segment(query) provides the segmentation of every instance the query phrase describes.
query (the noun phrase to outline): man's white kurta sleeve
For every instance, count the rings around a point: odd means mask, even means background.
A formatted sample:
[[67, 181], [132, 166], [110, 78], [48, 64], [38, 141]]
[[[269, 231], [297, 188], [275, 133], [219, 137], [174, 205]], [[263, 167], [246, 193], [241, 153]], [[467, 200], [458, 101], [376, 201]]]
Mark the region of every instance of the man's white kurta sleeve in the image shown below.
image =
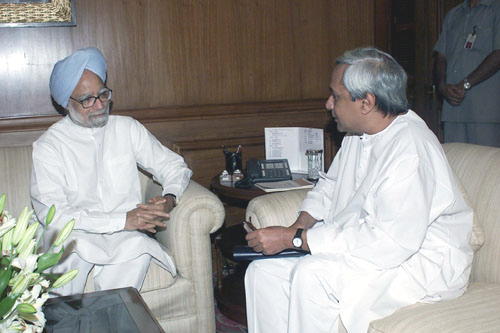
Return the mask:
[[157, 181], [163, 186], [163, 195], [170, 193], [175, 195], [178, 200], [188, 185], [193, 172], [188, 168], [182, 157], [164, 146], [141, 124], [136, 121], [132, 122], [130, 131], [132, 134], [132, 139], [137, 160], [140, 167], [152, 174]]
[[309, 247], [312, 253], [324, 252], [329, 253], [341, 253], [357, 257], [370, 262], [384, 269], [396, 267], [400, 265], [420, 249], [427, 232], [428, 224], [434, 213], [431, 209], [433, 205], [443, 212], [447, 207], [432, 201], [437, 191], [444, 205], [450, 202], [453, 194], [450, 189], [444, 188], [435, 182], [436, 177], [428, 167], [424, 165], [414, 156], [398, 161], [383, 175], [376, 182], [373, 187], [365, 191], [359, 190], [346, 207], [334, 217], [334, 223], [327, 223], [308, 230], [307, 234]]

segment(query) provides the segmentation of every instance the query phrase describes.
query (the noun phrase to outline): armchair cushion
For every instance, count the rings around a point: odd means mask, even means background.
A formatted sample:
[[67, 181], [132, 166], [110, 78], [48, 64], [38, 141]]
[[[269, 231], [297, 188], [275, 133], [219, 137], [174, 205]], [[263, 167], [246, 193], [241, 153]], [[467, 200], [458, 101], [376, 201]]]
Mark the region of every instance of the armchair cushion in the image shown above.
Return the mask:
[[[469, 241], [469, 244], [474, 252], [474, 253], [480, 249], [484, 242], [484, 234], [481, 226], [479, 223], [476, 213], [473, 210], [473, 221], [472, 232], [471, 237]], [[473, 206], [469, 198], [468, 194], [459, 178], [455, 175], [454, 175], [457, 183], [461, 191], [463, 197], [467, 205], [468, 205], [472, 210]]]
[[497, 332], [500, 326], [500, 309], [498, 301], [500, 298], [500, 285], [495, 283], [478, 282], [470, 284], [467, 292], [459, 298], [443, 302], [439, 302], [430, 304], [422, 303], [418, 303], [398, 310], [389, 316], [378, 320], [372, 321], [369, 326], [368, 332], [372, 333], [391, 332], [411, 332], [415, 333], [422, 332], [451, 332]]

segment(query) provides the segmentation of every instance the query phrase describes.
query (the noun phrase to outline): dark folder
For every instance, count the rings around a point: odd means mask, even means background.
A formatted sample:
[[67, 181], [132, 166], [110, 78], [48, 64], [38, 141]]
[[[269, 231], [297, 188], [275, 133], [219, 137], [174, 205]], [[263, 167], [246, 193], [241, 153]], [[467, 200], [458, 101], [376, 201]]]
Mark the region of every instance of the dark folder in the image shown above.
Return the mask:
[[255, 252], [252, 247], [245, 245], [235, 245], [233, 255], [233, 260], [238, 261], [249, 261], [261, 259], [277, 258], [292, 257], [300, 257], [310, 253], [306, 251], [292, 249], [288, 249], [276, 254], [272, 255], [266, 255], [261, 252]]

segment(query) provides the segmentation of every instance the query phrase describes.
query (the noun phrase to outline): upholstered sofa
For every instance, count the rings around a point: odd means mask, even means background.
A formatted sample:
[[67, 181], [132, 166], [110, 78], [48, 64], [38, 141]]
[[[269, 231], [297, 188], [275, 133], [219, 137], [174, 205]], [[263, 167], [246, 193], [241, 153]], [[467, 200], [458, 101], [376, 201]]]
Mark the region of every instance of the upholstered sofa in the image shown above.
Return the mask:
[[[152, 262], [141, 291], [142, 296], [156, 318], [166, 332], [215, 332], [215, 323], [210, 233], [214, 232], [221, 227], [225, 214], [223, 206], [218, 198], [208, 190], [192, 180], [177, 206], [172, 212], [166, 230], [158, 233], [156, 237], [174, 259], [178, 272], [177, 278], [173, 278], [169, 273]], [[25, 206], [31, 207], [29, 190], [30, 174], [32, 162], [30, 146], [0, 148], [0, 193], [7, 193], [6, 210], [17, 216]], [[143, 174], [141, 181], [145, 200], [161, 193], [161, 187]], [[85, 292], [93, 291], [93, 281], [89, 276]]]
[[[389, 316], [370, 323], [368, 332], [391, 332], [395, 333], [408, 332], [414, 333], [421, 332], [500, 332], [500, 149], [467, 144], [453, 143], [442, 145], [451, 166], [475, 215], [475, 224], [471, 239], [471, 246], [476, 249], [473, 262], [469, 288], [466, 293], [457, 299], [438, 303], [428, 304], [420, 303], [400, 309]], [[257, 228], [273, 225], [287, 226], [295, 219], [297, 210], [308, 190], [297, 190], [266, 195], [253, 199], [248, 205], [246, 215]], [[339, 332], [345, 332], [345, 327], [340, 323]]]

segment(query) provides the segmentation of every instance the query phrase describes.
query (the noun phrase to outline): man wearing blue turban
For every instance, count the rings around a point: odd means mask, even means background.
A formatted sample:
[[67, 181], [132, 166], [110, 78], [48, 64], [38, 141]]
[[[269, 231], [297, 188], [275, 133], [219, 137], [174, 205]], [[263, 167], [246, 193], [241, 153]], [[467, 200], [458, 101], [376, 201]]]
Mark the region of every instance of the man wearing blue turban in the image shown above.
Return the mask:
[[[33, 165], [31, 181], [31, 198], [38, 220], [44, 222], [52, 203], [56, 208], [56, 213], [43, 238], [47, 247], [69, 219], [76, 219], [75, 227], [65, 246], [71, 250], [52, 271], [56, 273], [78, 268], [79, 273], [71, 283], [57, 290], [58, 294], [65, 295], [83, 292], [89, 271], [94, 267], [94, 282], [96, 291], [132, 286], [140, 290], [150, 263], [152, 259], [175, 276], [176, 270], [173, 262], [156, 241], [147, 235], [166, 225], [161, 221], [169, 218], [169, 213], [187, 186], [192, 173], [181, 157], [164, 146], [139, 122], [129, 117], [109, 115], [112, 92], [105, 84], [107, 65], [103, 55], [98, 49], [93, 47], [79, 50], [56, 63], [50, 78], [50, 90], [54, 101], [67, 111], [67, 115], [48, 129], [33, 145]], [[163, 186], [163, 197], [152, 198], [149, 203], [143, 205], [137, 165], [152, 174]]]

